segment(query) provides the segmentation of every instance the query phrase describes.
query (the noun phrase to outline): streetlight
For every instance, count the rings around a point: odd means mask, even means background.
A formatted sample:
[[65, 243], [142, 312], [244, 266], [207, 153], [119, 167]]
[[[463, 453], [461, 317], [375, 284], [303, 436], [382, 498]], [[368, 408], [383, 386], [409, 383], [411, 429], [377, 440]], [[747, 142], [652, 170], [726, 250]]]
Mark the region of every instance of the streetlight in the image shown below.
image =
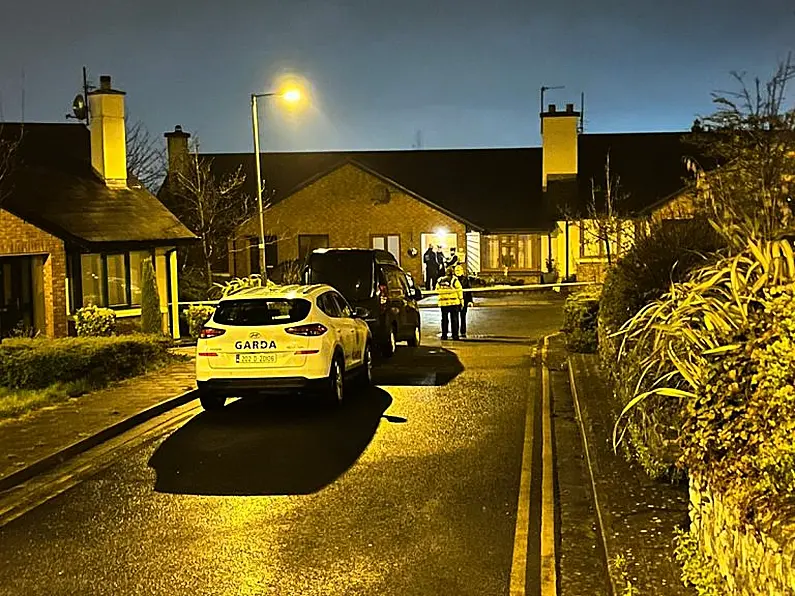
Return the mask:
[[291, 103], [299, 103], [302, 99], [303, 95], [298, 88], [291, 88], [281, 91], [256, 94], [251, 93], [251, 109], [256, 170], [257, 198], [259, 221], [259, 247], [261, 275], [263, 280], [267, 280], [264, 222], [264, 212], [262, 198], [262, 188], [261, 157], [259, 139], [258, 104], [257, 98], [280, 97], [285, 101]]

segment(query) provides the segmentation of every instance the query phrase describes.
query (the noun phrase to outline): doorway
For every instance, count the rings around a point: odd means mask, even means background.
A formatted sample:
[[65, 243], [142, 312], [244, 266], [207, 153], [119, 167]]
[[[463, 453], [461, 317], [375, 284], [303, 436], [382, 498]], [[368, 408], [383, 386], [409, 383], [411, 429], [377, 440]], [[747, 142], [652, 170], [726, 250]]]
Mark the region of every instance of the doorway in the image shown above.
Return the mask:
[[35, 329], [34, 308], [33, 257], [22, 256], [20, 257], [0, 257], [0, 337], [7, 337], [12, 334], [22, 332], [26, 334]]

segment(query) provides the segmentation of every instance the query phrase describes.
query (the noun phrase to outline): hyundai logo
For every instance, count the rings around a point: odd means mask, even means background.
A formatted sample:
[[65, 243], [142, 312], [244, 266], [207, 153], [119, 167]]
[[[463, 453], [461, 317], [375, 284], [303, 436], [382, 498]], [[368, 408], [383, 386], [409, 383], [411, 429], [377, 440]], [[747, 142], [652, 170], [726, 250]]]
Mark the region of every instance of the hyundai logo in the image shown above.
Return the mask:
[[260, 338], [261, 336], [261, 334], [260, 333], [255, 331], [255, 332], [250, 333], [249, 336], [251, 338]]

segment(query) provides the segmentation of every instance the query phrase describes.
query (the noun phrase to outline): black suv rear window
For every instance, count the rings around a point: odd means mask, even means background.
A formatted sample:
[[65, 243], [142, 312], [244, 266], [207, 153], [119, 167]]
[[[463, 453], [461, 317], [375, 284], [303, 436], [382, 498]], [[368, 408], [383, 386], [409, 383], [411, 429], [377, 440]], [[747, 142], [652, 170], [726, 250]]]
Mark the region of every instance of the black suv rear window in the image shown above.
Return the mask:
[[315, 253], [311, 255], [309, 262], [310, 271], [308, 283], [313, 284], [321, 283], [330, 285], [350, 301], [355, 301], [370, 298], [373, 292], [373, 256], [369, 253], [345, 252], [331, 253]]
[[302, 320], [306, 318], [311, 308], [311, 303], [304, 299], [242, 299], [221, 302], [214, 313], [213, 321], [219, 324], [234, 326], [257, 326], [291, 324]]

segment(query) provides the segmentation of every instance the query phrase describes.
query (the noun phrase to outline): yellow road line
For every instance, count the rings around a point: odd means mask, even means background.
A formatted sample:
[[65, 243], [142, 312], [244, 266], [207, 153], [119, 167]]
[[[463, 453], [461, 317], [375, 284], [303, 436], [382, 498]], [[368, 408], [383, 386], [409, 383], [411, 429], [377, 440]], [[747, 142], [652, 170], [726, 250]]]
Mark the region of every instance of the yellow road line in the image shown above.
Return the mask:
[[[527, 396], [527, 400], [522, 457], [519, 493], [510, 582], [510, 596], [525, 596], [526, 590], [526, 580], [530, 500], [530, 492], [532, 476], [533, 429], [534, 409], [534, 397], [531, 390], [531, 394]], [[536, 370], [534, 366], [530, 371], [530, 388], [534, 387], [533, 381], [536, 376]], [[534, 360], [536, 354], [534, 348], [533, 355]]]
[[556, 557], [555, 546], [555, 517], [553, 453], [551, 419], [551, 401], [550, 378], [548, 364], [549, 335], [544, 340], [542, 355], [542, 480], [541, 539], [541, 564], [540, 568], [542, 596], [556, 596], [557, 592]]

